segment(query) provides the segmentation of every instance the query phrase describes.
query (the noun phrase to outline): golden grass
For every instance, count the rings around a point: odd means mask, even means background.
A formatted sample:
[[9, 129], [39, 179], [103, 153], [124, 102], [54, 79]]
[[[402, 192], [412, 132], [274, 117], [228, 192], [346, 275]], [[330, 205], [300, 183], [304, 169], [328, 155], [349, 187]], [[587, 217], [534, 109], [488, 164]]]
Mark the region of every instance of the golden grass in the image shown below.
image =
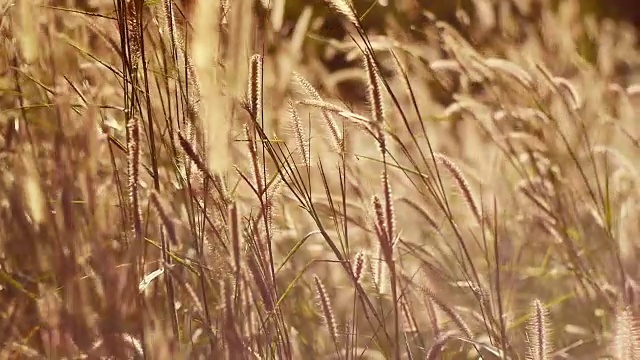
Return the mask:
[[[425, 359], [476, 359], [637, 358], [640, 351], [638, 316], [640, 234], [640, 127], [640, 55], [637, 30], [625, 24], [581, 14], [579, 1], [521, 0], [477, 0], [456, 12], [458, 23], [449, 23], [430, 13], [404, 14], [409, 2], [368, 2], [387, 21], [371, 29], [361, 1], [329, 0], [322, 15], [309, 6], [292, 15], [293, 1], [102, 1], [0, 1], [0, 165], [0, 359], [31, 358]], [[344, 37], [328, 38], [323, 22], [343, 23]]]

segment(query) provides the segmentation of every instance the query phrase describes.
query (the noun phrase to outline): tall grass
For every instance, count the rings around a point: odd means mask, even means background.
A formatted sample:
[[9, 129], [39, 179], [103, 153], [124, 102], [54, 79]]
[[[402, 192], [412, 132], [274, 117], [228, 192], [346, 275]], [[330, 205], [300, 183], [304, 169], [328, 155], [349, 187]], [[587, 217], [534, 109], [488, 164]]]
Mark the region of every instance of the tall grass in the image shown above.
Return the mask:
[[[640, 193], [638, 184], [640, 55], [636, 28], [580, 14], [580, 1], [480, 0], [457, 12], [458, 24], [447, 23], [430, 13], [402, 14], [406, 4], [378, 1], [370, 6], [389, 8], [385, 25], [373, 30], [364, 25], [367, 14], [347, 0], [326, 1], [327, 15], [319, 15], [309, 6], [293, 17], [288, 1], [120, 1], [43, 1], [0, 2], [0, 105], [0, 161], [4, 170], [0, 182], [0, 358], [44, 358], [413, 359], [521, 359], [590, 358], [636, 359], [640, 350], [638, 311]], [[328, 38], [322, 22], [338, 19], [344, 30], [343, 38]]]

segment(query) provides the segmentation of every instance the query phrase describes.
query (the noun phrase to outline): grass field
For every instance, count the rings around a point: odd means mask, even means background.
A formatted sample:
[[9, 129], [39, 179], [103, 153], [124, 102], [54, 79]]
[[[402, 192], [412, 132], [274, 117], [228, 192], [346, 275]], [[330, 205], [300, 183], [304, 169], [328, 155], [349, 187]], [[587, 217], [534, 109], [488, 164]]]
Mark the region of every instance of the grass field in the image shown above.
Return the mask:
[[640, 52], [636, 27], [583, 12], [578, 0], [471, 0], [444, 17], [447, 1], [434, 1], [431, 13], [412, 1], [329, 0], [312, 2], [277, 0], [0, 0], [0, 359], [34, 358], [57, 359], [137, 358], [154, 359], [640, 359], [640, 175]]

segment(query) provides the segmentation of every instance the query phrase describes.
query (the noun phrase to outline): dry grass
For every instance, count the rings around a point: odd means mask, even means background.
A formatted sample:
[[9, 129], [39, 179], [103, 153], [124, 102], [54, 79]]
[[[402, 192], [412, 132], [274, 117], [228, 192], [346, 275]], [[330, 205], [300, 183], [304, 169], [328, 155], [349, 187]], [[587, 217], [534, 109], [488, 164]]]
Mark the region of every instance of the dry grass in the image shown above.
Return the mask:
[[[0, 129], [0, 300], [0, 359], [31, 358], [425, 359], [637, 359], [640, 352], [639, 298], [640, 170], [640, 55], [636, 30], [628, 25], [581, 15], [578, 0], [561, 1], [556, 8], [550, 0], [477, 0], [466, 12], [459, 10], [457, 27], [426, 13], [402, 17], [390, 8], [386, 24], [375, 31], [364, 27], [359, 9], [346, 0], [330, 0], [324, 5], [347, 29], [343, 38], [328, 38], [323, 32], [323, 18], [306, 7], [296, 18], [285, 14], [289, 1], [141, 1], [5, 0], [0, 2]], [[341, 69], [326, 66], [342, 58]], [[397, 19], [414, 20], [410, 28]], [[393, 9], [409, 8], [402, 0]]]

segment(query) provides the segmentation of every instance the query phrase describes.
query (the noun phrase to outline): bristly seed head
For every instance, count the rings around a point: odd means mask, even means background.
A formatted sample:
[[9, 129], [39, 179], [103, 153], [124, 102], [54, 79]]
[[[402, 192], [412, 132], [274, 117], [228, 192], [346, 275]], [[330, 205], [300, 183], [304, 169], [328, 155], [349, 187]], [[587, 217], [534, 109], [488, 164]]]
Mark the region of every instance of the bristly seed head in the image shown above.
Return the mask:
[[612, 347], [612, 351], [615, 359], [636, 359], [640, 357], [640, 325], [634, 320], [633, 311], [628, 307], [617, 309], [614, 327], [614, 337]]
[[322, 308], [323, 317], [324, 317], [327, 328], [332, 339], [335, 345], [337, 343], [337, 339], [338, 335], [337, 326], [334, 315], [332, 307], [325, 288], [322, 282], [318, 276], [314, 274], [314, 281], [319, 301]]
[[292, 101], [290, 99], [288, 102], [288, 109], [295, 135], [296, 142], [300, 152], [303, 163], [308, 169], [310, 166], [310, 145], [306, 139], [301, 119]]
[[483, 216], [473, 196], [467, 181], [458, 166], [449, 158], [445, 155], [440, 153], [434, 153], [434, 158], [436, 162], [444, 166], [445, 168], [454, 179], [458, 188], [462, 193], [465, 200], [479, 224], [483, 225]]
[[367, 75], [367, 92], [369, 104], [371, 109], [372, 119], [374, 123], [381, 127], [384, 122], [384, 109], [382, 87], [379, 71], [374, 59], [373, 55], [368, 52], [365, 55], [365, 67]]
[[262, 78], [263, 60], [261, 54], [254, 54], [251, 58], [250, 62], [248, 98], [250, 113], [255, 122], [261, 117], [262, 107]]
[[359, 251], [356, 255], [353, 264], [353, 271], [354, 279], [356, 283], [359, 283], [361, 279], [363, 270], [365, 263], [365, 257], [363, 252]]
[[544, 305], [539, 299], [535, 299], [532, 304], [532, 309], [533, 313], [528, 325], [529, 347], [528, 345], [529, 353], [526, 359], [535, 360], [547, 360], [551, 358], [550, 331], [547, 316], [548, 318], [548, 312]]
[[382, 182], [384, 194], [385, 204], [385, 218], [387, 226], [386, 226], [388, 234], [387, 237], [393, 248], [395, 240], [396, 232], [396, 225], [395, 212], [393, 202], [392, 192], [389, 180], [388, 173], [388, 169], [385, 169], [382, 174]]
[[331, 107], [332, 104], [325, 102], [314, 87], [301, 75], [294, 71], [293, 76], [305, 91], [311, 98], [311, 100], [303, 100], [302, 102], [307, 101], [307, 104], [313, 104], [313, 106], [319, 107], [326, 125], [331, 136], [332, 143], [336, 151], [340, 154], [344, 149], [342, 135], [339, 128], [330, 112], [330, 111], [339, 112], [344, 110], [335, 106]]
[[339, 13], [343, 15], [348, 21], [358, 29], [362, 29], [359, 24], [359, 20], [354, 10], [352, 2], [349, 0], [327, 0], [328, 4], [333, 8]]
[[140, 147], [140, 120], [138, 116], [132, 115], [129, 119], [126, 126], [127, 132], [127, 152], [128, 174], [128, 181], [129, 199], [131, 207], [130, 219], [133, 230], [137, 237], [142, 237], [142, 211], [140, 202], [139, 187]]

